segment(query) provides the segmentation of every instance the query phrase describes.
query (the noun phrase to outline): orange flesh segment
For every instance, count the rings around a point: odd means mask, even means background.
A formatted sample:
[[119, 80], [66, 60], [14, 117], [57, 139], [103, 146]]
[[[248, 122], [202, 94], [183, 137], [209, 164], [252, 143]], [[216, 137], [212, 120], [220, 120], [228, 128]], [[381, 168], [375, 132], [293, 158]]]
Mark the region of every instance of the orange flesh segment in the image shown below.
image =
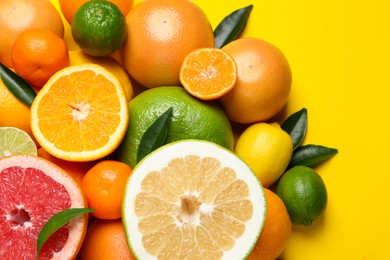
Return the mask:
[[243, 235], [246, 227], [246, 223], [252, 216], [252, 204], [249, 198], [249, 188], [243, 180], [237, 178], [235, 173], [231, 168], [221, 167], [217, 159], [209, 157], [201, 158], [193, 154], [184, 158], [176, 158], [171, 160], [167, 166], [160, 171], [152, 171], [146, 175], [141, 185], [142, 191], [137, 195], [135, 203], [135, 212], [139, 219], [138, 228], [142, 235], [143, 246], [149, 253], [158, 257], [170, 259], [175, 258], [213, 259], [222, 257], [223, 253], [233, 247], [236, 239]]
[[51, 87], [50, 91], [41, 100], [37, 113], [39, 120], [39, 127], [44, 136], [59, 149], [70, 152], [90, 151], [103, 146], [107, 143], [119, 124], [120, 118], [120, 103], [115, 90], [115, 85], [105, 77], [90, 70], [85, 70], [72, 73], [71, 77], [66, 75], [58, 79]]
[[180, 80], [184, 88], [191, 94], [203, 100], [212, 100], [220, 97], [232, 90], [236, 83], [237, 79], [237, 67], [235, 62], [227, 53], [220, 49], [214, 48], [203, 48], [194, 51], [187, 55], [181, 68], [180, 75]]

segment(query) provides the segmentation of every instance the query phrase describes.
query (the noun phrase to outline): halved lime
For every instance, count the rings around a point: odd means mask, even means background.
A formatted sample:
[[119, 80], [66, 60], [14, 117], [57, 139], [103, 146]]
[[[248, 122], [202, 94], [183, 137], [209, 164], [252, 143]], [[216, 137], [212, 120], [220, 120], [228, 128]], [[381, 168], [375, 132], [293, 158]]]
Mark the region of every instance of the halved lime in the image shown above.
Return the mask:
[[236, 155], [230, 151], [212, 142], [196, 140], [184, 140], [171, 143], [163, 146], [151, 153], [138, 163], [129, 179], [126, 187], [123, 205], [122, 219], [129, 244], [135, 256], [140, 259], [244, 259], [249, 254], [256, 242], [263, 226], [266, 212], [266, 202], [262, 186], [251, 169]]
[[24, 131], [18, 128], [14, 127], [0, 127], [0, 158], [11, 155], [20, 154], [24, 154], [37, 155], [37, 147], [35, 143], [31, 137]]

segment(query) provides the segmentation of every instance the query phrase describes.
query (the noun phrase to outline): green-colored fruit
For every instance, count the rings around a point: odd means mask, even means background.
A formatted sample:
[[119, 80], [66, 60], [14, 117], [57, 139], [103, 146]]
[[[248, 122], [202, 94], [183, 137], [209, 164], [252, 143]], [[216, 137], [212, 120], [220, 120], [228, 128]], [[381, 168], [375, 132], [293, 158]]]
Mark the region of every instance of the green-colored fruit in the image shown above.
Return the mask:
[[18, 128], [14, 127], [0, 127], [0, 158], [12, 155], [18, 154], [22, 154], [37, 155], [37, 148], [35, 143], [31, 137], [24, 131]]
[[153, 122], [171, 106], [173, 109], [173, 114], [166, 139], [165, 143], [186, 139], [195, 139], [211, 141], [233, 151], [234, 141], [232, 129], [229, 121], [221, 108], [215, 103], [202, 101], [193, 97], [185, 91], [182, 87], [170, 86], [166, 86], [146, 90], [131, 100], [129, 104], [130, 114], [129, 126], [125, 137], [120, 146], [115, 153], [115, 158], [130, 165], [132, 168], [137, 164], [136, 159], [139, 143], [144, 133]]
[[277, 185], [276, 194], [282, 199], [285, 204], [293, 224], [311, 225], [313, 221], [317, 219], [325, 210], [327, 203], [327, 191], [324, 183], [320, 175], [311, 168], [304, 166], [296, 166], [285, 172]]
[[109, 55], [120, 48], [125, 42], [127, 35], [127, 31], [126, 18], [118, 7], [114, 4], [108, 1], [102, 0], [95, 0], [84, 3], [78, 10], [73, 17], [71, 27], [73, 37], [77, 45], [85, 52], [90, 55], [100, 57]]

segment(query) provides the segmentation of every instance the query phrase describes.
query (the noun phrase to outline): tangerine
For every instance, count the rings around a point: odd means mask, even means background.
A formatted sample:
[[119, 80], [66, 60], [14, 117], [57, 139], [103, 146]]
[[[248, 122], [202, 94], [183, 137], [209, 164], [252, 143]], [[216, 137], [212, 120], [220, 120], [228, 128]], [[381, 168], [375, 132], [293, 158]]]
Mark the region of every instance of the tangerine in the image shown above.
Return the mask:
[[11, 57], [11, 53], [12, 47], [17, 36], [23, 31], [30, 28], [34, 28], [47, 29], [58, 35], [60, 37], [64, 37], [64, 25], [61, 17], [55, 6], [50, 1], [34, 0], [1, 0], [0, 3], [0, 63], [2, 63], [8, 67], [13, 67]]
[[69, 58], [68, 49], [64, 39], [50, 31], [45, 29], [27, 29], [19, 34], [16, 39], [12, 48], [11, 56], [15, 72], [21, 77], [31, 84], [34, 88], [39, 90], [55, 72], [69, 65]]
[[110, 160], [104, 160], [95, 165], [87, 172], [82, 181], [82, 189], [87, 198], [89, 206], [96, 210], [91, 214], [97, 218], [106, 219], [117, 219], [121, 218], [122, 201], [127, 180], [133, 170], [126, 164], [121, 162]]
[[191, 52], [186, 56], [180, 69], [180, 81], [186, 90], [192, 95], [203, 100], [212, 100], [221, 97], [233, 89], [236, 83], [237, 77], [237, 67], [234, 60], [227, 53], [220, 49], [216, 48], [200, 48]]

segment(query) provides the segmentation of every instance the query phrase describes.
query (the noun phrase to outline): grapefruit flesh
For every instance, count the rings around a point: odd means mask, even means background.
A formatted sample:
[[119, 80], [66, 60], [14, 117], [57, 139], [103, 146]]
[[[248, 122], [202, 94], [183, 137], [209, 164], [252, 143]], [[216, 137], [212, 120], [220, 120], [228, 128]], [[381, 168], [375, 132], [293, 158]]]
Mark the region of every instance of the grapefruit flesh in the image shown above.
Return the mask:
[[[59, 168], [46, 160], [35, 156], [21, 155], [13, 155], [0, 160], [0, 209], [0, 238], [2, 242], [0, 246], [0, 259], [36, 259], [37, 247], [37, 239], [40, 231], [48, 219], [58, 212], [69, 208], [86, 206], [85, 201], [75, 181]], [[82, 240], [85, 235], [87, 221], [85, 216], [73, 220], [57, 231], [48, 239], [39, 255], [39, 259], [53, 259], [58, 258], [67, 259], [77, 254]]]

